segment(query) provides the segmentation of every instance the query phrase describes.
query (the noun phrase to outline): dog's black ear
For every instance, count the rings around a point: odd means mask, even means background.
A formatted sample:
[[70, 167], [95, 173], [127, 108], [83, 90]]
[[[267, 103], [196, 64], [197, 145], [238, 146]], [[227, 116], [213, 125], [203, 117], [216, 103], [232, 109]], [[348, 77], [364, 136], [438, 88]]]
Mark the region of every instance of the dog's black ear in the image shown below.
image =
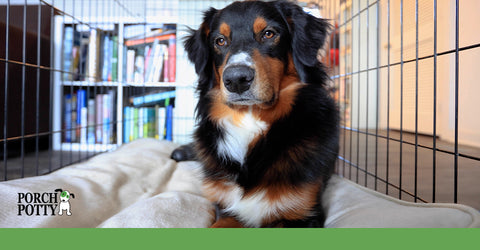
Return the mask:
[[317, 68], [322, 66], [318, 59], [318, 52], [323, 46], [331, 28], [331, 25], [324, 19], [317, 18], [303, 11], [303, 9], [296, 4], [286, 1], [275, 2], [276, 8], [282, 15], [289, 28], [291, 38], [293, 62], [301, 79], [304, 83], [319, 83], [317, 81], [323, 77], [323, 71], [319, 71]]
[[60, 192], [60, 193], [64, 191], [61, 189], [55, 189], [55, 192]]
[[196, 72], [199, 77], [198, 87], [196, 88], [200, 91], [200, 95], [205, 94], [201, 91], [206, 91], [211, 88], [213, 73], [212, 57], [209, 44], [209, 36], [212, 19], [218, 10], [214, 8], [210, 8], [209, 10], [204, 13], [204, 17], [203, 22], [200, 26], [198, 30], [190, 29], [190, 35], [185, 38], [184, 45], [185, 49], [188, 55], [189, 60], [194, 63]]
[[70, 196], [73, 198], [75, 198], [75, 195], [72, 193], [70, 193]]

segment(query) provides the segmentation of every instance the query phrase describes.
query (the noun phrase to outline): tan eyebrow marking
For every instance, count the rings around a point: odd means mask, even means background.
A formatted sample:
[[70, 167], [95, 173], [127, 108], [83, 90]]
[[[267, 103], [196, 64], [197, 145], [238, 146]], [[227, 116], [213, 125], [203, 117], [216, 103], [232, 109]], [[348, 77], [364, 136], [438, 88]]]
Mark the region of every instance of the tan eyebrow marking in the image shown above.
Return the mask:
[[267, 27], [267, 23], [265, 19], [261, 17], [257, 17], [254, 22], [253, 26], [253, 30], [256, 34], [262, 31]]

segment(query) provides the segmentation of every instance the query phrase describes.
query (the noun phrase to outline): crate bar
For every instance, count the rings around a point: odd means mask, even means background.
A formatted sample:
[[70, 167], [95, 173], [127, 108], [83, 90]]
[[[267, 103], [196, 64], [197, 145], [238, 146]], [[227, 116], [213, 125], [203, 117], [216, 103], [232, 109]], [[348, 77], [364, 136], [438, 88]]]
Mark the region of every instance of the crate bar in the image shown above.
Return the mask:
[[[351, 60], [350, 62], [351, 66], [350, 71], [353, 72], [353, 64], [354, 66], [353, 59], [353, 45], [354, 41], [353, 36], [353, 6], [353, 0], [351, 0], [350, 13], [351, 17], [349, 23], [350, 21], [351, 29], [350, 35], [351, 41], [350, 45], [351, 49], [350, 54]], [[353, 142], [353, 132], [354, 131], [350, 130], [350, 142], [349, 144], [350, 148], [350, 152], [349, 173], [349, 178], [351, 181], [352, 177], [352, 166], [351, 162], [353, 161], [353, 150], [352, 146]], [[354, 102], [350, 101], [350, 126], [354, 125], [353, 124], [353, 117], [352, 113], [353, 109], [353, 103]], [[351, 75], [350, 78], [350, 90], [351, 88], [350, 94], [352, 98], [353, 96], [353, 75]]]
[[9, 30], [10, 22], [9, 24], [10, 14], [10, 0], [8, 0], [6, 8], [6, 29], [5, 40], [6, 38], [5, 47], [5, 84], [4, 89], [5, 93], [4, 102], [4, 123], [3, 132], [5, 140], [4, 139], [3, 146], [4, 146], [3, 150], [4, 172], [4, 180], [6, 181], [8, 177], [7, 173], [8, 161], [7, 157], [8, 157], [7, 145], [8, 129], [8, 81], [9, 77], [8, 73], [9, 59]]
[[[49, 160], [48, 167], [48, 173], [52, 172], [52, 160], [53, 152], [52, 154], [53, 144], [53, 109], [53, 101], [50, 101], [49, 104], [49, 143], [48, 156]], [[51, 34], [56, 35], [53, 31], [55, 30], [55, 15], [54, 17], [55, 12], [53, 7], [48, 5], [46, 5], [50, 7], [51, 19], [51, 24], [50, 26]], [[55, 39], [51, 39], [50, 44], [50, 68], [54, 64], [53, 59], [54, 61], [54, 43]], [[53, 96], [54, 82], [54, 75], [53, 70], [50, 70], [50, 90], [49, 95], [50, 93], [50, 98], [51, 100]], [[52, 5], [54, 5], [56, 0], [52, 0]]]
[[415, 136], [414, 169], [414, 202], [418, 201], [417, 200], [418, 177], [418, 90], [419, 92], [418, 83], [418, 56], [419, 52], [418, 45], [419, 44], [418, 35], [418, 0], [415, 0], [415, 40], [416, 38], [415, 45], [415, 56], [416, 60], [415, 65]]
[[377, 188], [378, 178], [378, 138], [379, 116], [379, 109], [380, 91], [379, 93], [380, 85], [380, 71], [379, 67], [380, 59], [380, 33], [379, 14], [380, 4], [381, 3], [377, 2], [376, 6], [376, 36], [377, 41], [376, 46], [377, 50], [376, 75], [376, 111], [375, 144], [375, 161], [374, 165], [375, 169], [374, 168], [375, 177], [374, 190], [377, 191], [378, 187]]
[[23, 18], [22, 49], [22, 75], [21, 84], [22, 88], [21, 93], [21, 149], [20, 147], [21, 153], [21, 178], [24, 178], [25, 172], [25, 143], [24, 139], [25, 133], [25, 85], [26, 87], [25, 81], [25, 77], [26, 71], [25, 67], [26, 57], [26, 26], [27, 4], [27, 0], [25, 0], [23, 11]]
[[455, 14], [456, 19], [455, 22], [455, 142], [454, 167], [454, 203], [458, 203], [458, 158], [459, 154], [458, 149], [458, 115], [459, 105], [458, 101], [459, 93], [459, 0], [456, 0], [455, 9], [456, 13]]
[[[369, 68], [369, 58], [370, 57], [369, 48], [369, 0], [367, 0], [366, 22], [366, 68]], [[371, 72], [366, 72], [366, 128], [365, 128], [367, 132], [369, 129], [369, 93], [370, 89], [369, 84], [369, 73]], [[368, 135], [366, 135], [365, 138], [365, 171], [368, 172]], [[365, 175], [364, 180], [364, 186], [367, 187], [367, 183], [368, 177], [369, 176]]]
[[433, 167], [432, 178], [432, 202], [435, 203], [436, 199], [436, 146], [437, 128], [436, 124], [437, 120], [437, 67], [437, 0], [434, 0], [433, 14], [434, 28], [434, 57], [433, 61], [434, 65], [433, 78], [434, 87], [433, 100], [433, 151], [432, 156], [433, 164], [432, 169]]
[[[39, 103], [40, 98], [39, 94], [40, 90], [40, 69], [38, 66], [36, 70], [37, 75], [36, 84], [36, 130], [35, 135], [36, 133], [35, 144], [35, 175], [38, 176], [39, 174], [39, 122], [40, 118]], [[41, 3], [40, 0], [38, 4], [37, 23], [37, 65], [40, 66], [41, 43], [40, 42], [41, 32], [40, 34], [41, 28]]]
[[[403, 161], [403, 69], [404, 65], [403, 58], [403, 0], [401, 0], [400, 7], [400, 31], [401, 35], [400, 48], [400, 64], [401, 68], [400, 73], [400, 89], [401, 87], [400, 94], [400, 149], [399, 170], [399, 186], [401, 191], [402, 187], [402, 185]], [[402, 197], [402, 193], [400, 190], [398, 198], [401, 199]]]
[[[344, 85], [343, 108], [343, 121], [344, 125], [346, 125], [347, 111], [346, 103], [347, 83], [347, 77], [344, 77]], [[346, 37], [347, 31], [347, 26], [345, 26], [344, 29], [345, 30], [344, 35], [344, 46], [345, 50], [344, 55], [344, 72], [346, 73], [348, 69], [347, 66], [347, 50], [346, 52], [347, 45], [347, 41]], [[346, 130], [343, 130], [343, 157], [347, 158], [346, 157]], [[346, 164], [345, 160], [344, 162], [343, 160], [343, 169], [342, 173], [345, 177]], [[347, 16], [346, 12], [347, 11], [343, 12], [345, 16], [345, 20], [346, 20]], [[351, 152], [348, 153], [351, 155]], [[344, 4], [346, 5], [346, 1]], [[340, 30], [340, 25], [339, 28]]]
[[387, 5], [387, 47], [388, 45], [387, 52], [387, 131], [386, 154], [386, 193], [388, 196], [389, 192], [389, 174], [390, 167], [389, 163], [390, 155], [390, 100], [390, 47], [391, 49], [390, 42], [390, 30], [391, 26], [390, 17], [390, 0], [388, 0]]

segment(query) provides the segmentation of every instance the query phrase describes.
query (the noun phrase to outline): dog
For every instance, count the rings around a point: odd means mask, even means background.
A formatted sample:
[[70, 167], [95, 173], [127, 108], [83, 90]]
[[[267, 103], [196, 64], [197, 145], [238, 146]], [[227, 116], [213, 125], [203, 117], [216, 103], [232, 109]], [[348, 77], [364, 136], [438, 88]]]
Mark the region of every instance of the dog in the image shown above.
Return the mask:
[[199, 77], [197, 90], [199, 99], [196, 109], [197, 125], [194, 135], [195, 142], [174, 151], [171, 157], [177, 160], [199, 159], [203, 165], [203, 185], [205, 196], [217, 205], [217, 218], [211, 227], [324, 227], [325, 215], [321, 200], [322, 194], [333, 171], [338, 153], [339, 120], [337, 106], [325, 88], [329, 78], [324, 67], [317, 58], [330, 29], [328, 22], [305, 13], [298, 5], [287, 1], [246, 1], [235, 2], [221, 10], [211, 8], [205, 12], [203, 22], [198, 30], [191, 29], [184, 43], [189, 60], [193, 63]]
[[55, 192], [59, 192], [61, 193], [60, 197], [59, 210], [58, 215], [63, 215], [63, 210], [66, 210], [66, 214], [69, 216], [73, 215], [72, 214], [71, 212], [69, 199], [71, 198], [75, 198], [75, 195], [66, 190], [58, 189], [56, 189]]

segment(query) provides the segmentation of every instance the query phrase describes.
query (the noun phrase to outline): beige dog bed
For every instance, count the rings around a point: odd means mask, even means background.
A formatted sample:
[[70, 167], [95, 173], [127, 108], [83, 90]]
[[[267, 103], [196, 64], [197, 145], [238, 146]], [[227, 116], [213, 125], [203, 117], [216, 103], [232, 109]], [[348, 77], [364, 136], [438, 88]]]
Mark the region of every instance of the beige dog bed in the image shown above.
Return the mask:
[[[48, 175], [14, 180], [0, 183], [0, 227], [208, 227], [214, 218], [212, 205], [202, 196], [199, 177], [199, 164], [195, 162], [176, 163], [169, 159], [170, 152], [178, 145], [169, 142], [147, 139], [142, 139], [122, 146], [116, 151], [99, 155], [87, 161], [64, 168]], [[334, 176], [324, 196], [324, 201], [327, 211], [326, 227], [480, 227], [480, 213], [474, 209], [463, 205], [447, 204], [418, 204], [401, 201], [362, 187], [338, 176]], [[47, 197], [54, 195], [59, 188], [74, 193], [74, 198], [70, 197], [69, 202], [72, 215], [59, 215], [58, 207], [53, 211], [54, 205]], [[25, 194], [36, 195], [40, 197], [45, 193], [44, 199], [35, 204], [34, 200], [25, 199]], [[25, 210], [18, 211], [29, 206], [29, 216]]]

